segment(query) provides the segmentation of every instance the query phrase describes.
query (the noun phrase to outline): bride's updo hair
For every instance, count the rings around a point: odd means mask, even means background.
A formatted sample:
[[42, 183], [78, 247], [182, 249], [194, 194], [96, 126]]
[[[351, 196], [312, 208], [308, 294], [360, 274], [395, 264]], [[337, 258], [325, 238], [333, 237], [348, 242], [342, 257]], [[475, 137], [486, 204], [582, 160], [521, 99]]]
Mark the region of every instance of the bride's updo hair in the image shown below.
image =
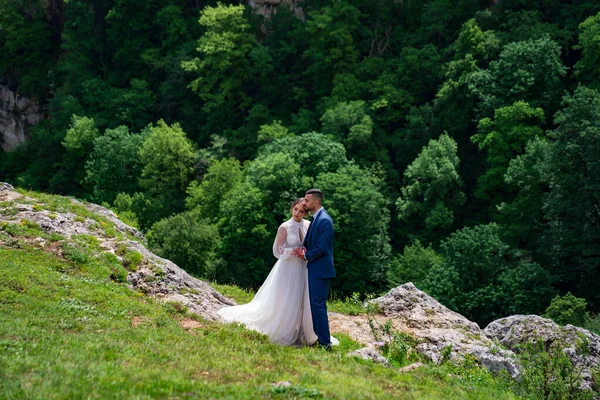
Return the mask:
[[294, 207], [295, 206], [303, 201], [303, 199], [305, 198], [302, 197], [298, 198], [292, 203], [290, 208], [293, 209]]

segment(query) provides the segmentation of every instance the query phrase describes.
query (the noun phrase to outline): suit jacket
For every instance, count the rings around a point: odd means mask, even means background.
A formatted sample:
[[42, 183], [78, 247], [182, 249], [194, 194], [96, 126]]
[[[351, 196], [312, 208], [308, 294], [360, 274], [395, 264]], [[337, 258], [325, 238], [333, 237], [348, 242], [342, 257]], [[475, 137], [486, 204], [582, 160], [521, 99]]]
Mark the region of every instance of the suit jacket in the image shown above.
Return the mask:
[[325, 209], [322, 209], [310, 226], [303, 243], [307, 250], [305, 256], [308, 262], [308, 273], [311, 278], [316, 279], [321, 279], [332, 278], [336, 276], [334, 265], [333, 250], [333, 238], [334, 234], [333, 221]]

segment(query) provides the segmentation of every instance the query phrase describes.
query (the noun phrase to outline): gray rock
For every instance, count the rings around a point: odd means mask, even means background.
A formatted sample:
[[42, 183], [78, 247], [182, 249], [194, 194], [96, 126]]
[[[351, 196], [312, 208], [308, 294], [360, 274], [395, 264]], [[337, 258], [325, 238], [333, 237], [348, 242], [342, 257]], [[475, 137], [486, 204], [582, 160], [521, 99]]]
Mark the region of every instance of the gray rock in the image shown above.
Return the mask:
[[387, 317], [391, 318], [402, 330], [413, 335], [419, 343], [415, 349], [436, 364], [442, 361], [446, 351], [450, 360], [461, 360], [467, 353], [475, 356], [485, 368], [493, 372], [507, 371], [511, 377], [516, 378], [519, 374], [519, 368], [515, 355], [512, 351], [500, 348], [493, 343], [474, 322], [440, 304], [438, 301], [417, 288], [411, 283], [407, 283], [389, 291], [386, 295], [370, 301], [378, 305], [379, 310]]
[[370, 347], [365, 347], [360, 349], [350, 352], [346, 355], [349, 357], [357, 357], [362, 359], [369, 360], [382, 365], [389, 366], [388, 360], [380, 354], [374, 349]]
[[0, 192], [5, 191], [10, 191], [14, 190], [14, 188], [13, 186], [9, 184], [4, 182], [0, 182]]
[[418, 362], [416, 362], [400, 368], [398, 371], [398, 372], [403, 373], [408, 372], [421, 367], [425, 366], [425, 364]]
[[256, 13], [264, 16], [269, 18], [271, 14], [276, 13], [276, 9], [281, 6], [288, 6], [294, 12], [296, 16], [304, 20], [304, 15], [303, 10], [300, 6], [301, 0], [248, 0], [247, 3], [249, 6], [253, 8]]
[[274, 383], [273, 383], [270, 385], [274, 388], [287, 388], [292, 387], [292, 383], [288, 381], [282, 381]]
[[556, 344], [560, 345], [562, 350], [571, 360], [575, 369], [581, 372], [582, 376], [581, 388], [587, 390], [592, 388], [592, 381], [591, 370], [600, 366], [600, 336], [582, 328], [571, 325], [560, 326], [550, 319], [545, 318], [535, 315], [514, 315], [491, 322], [483, 331], [490, 338], [494, 339], [504, 346], [516, 352], [522, 351], [518, 346], [533, 340], [541, 340], [547, 347]]
[[44, 109], [37, 100], [22, 95], [14, 92], [5, 85], [0, 85], [0, 146], [3, 151], [10, 151], [19, 145], [29, 140], [29, 127], [41, 121], [46, 118], [46, 113]]
[[74, 199], [70, 199], [73, 203], [82, 205], [92, 212], [103, 217], [107, 218], [110, 222], [114, 224], [116, 229], [120, 232], [124, 233], [128, 233], [134, 237], [140, 240], [145, 240], [141, 232], [134, 228], [128, 225], [121, 221], [113, 211], [99, 205], [91, 203], [84, 203]]
[[370, 301], [376, 303], [383, 314], [389, 317], [402, 319], [408, 322], [411, 328], [420, 329], [424, 329], [432, 327], [437, 328], [454, 328], [459, 326], [463, 329], [479, 333], [480, 329], [476, 323], [469, 320], [463, 316], [449, 309], [427, 294], [415, 287], [413, 283], [409, 282], [390, 290], [385, 296]]
[[[234, 301], [222, 295], [205, 282], [193, 277], [169, 260], [159, 257], [147, 249], [143, 244], [131, 240], [125, 242], [129, 249], [139, 252], [150, 265], [150, 267], [142, 268], [135, 272], [129, 273], [128, 280], [133, 287], [153, 296], [161, 298], [166, 301], [175, 301], [183, 304], [191, 311], [209, 320], [220, 320], [216, 313], [221, 307], [235, 305]], [[160, 277], [157, 279], [146, 279], [147, 276]]]

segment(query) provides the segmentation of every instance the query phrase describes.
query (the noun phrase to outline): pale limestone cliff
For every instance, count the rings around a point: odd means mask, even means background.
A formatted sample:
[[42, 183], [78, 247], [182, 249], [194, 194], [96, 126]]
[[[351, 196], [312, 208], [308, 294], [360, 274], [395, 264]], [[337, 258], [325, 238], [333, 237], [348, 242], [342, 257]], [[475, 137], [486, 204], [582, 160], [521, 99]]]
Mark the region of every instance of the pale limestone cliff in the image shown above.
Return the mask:
[[29, 139], [29, 130], [30, 126], [36, 124], [46, 118], [46, 114], [43, 107], [35, 100], [21, 95], [11, 90], [6, 86], [0, 85], [0, 145], [3, 151], [9, 151], [13, 149], [18, 145], [25, 142]]

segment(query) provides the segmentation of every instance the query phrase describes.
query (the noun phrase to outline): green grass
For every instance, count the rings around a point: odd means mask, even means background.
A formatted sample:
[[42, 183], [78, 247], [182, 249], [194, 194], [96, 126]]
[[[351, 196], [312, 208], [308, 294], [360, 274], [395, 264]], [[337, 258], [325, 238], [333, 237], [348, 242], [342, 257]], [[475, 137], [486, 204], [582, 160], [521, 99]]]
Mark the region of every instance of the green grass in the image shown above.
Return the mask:
[[377, 296], [374, 295], [368, 295], [363, 299], [360, 298], [362, 297], [359, 293], [355, 292], [351, 296], [344, 299], [330, 299], [327, 304], [328, 311], [340, 313], [350, 315], [358, 315], [367, 313], [367, 309], [364, 305], [365, 301], [369, 300]]
[[234, 300], [239, 304], [243, 304], [247, 303], [251, 301], [255, 294], [252, 290], [241, 288], [235, 285], [227, 285], [211, 282], [210, 285], [216, 290], [225, 296], [230, 298]]
[[[0, 247], [0, 398], [62, 399], [67, 398], [316, 398], [377, 398], [462, 399], [513, 398], [511, 393], [449, 375], [438, 367], [429, 367], [407, 374], [399, 374], [394, 370], [343, 355], [359, 346], [347, 337], [341, 336], [341, 345], [331, 353], [313, 348], [282, 347], [270, 343], [265, 336], [234, 325], [202, 322], [202, 327], [191, 330], [182, 329], [179, 320], [189, 317], [184, 308], [161, 304], [110, 279], [110, 270], [94, 258], [60, 260], [51, 254], [28, 247], [17, 249]], [[238, 300], [251, 294], [232, 287], [227, 295], [235, 292]], [[272, 387], [273, 382], [290, 381], [291, 387]], [[82, 241], [94, 242], [83, 236]]]
[[[327, 304], [328, 311], [351, 315], [355, 315], [366, 314], [366, 310], [362, 301], [359, 300], [358, 297], [354, 295], [343, 300], [337, 299], [330, 300]], [[235, 285], [231, 285], [219, 284], [215, 282], [211, 282], [210, 285], [222, 294], [234, 300], [239, 304], [244, 304], [250, 302], [256, 293], [249, 289], [241, 288]]]

